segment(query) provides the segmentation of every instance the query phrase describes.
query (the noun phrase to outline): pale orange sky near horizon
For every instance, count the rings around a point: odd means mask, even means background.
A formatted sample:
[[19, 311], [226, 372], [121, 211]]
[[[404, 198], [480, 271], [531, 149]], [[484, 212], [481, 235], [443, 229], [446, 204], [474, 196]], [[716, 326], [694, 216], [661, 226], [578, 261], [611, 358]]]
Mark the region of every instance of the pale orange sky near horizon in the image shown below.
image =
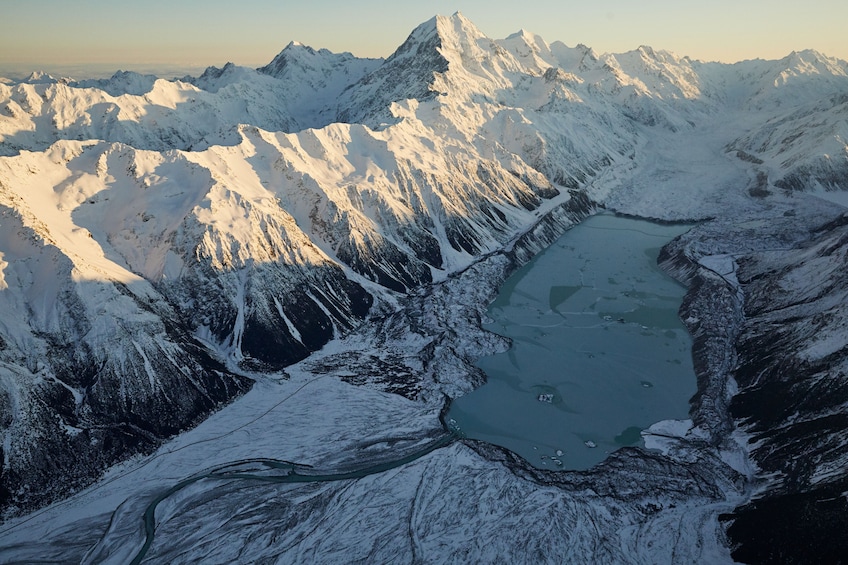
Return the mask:
[[774, 0], [691, 2], [665, 0], [578, 2], [539, 0], [500, 2], [495, 0], [437, 1], [400, 7], [370, 0], [353, 3], [329, 0], [296, 3], [267, 0], [243, 0], [237, 3], [222, 0], [119, 2], [99, 0], [32, 0], [4, 3], [0, 34], [0, 69], [45, 70], [66, 66], [80, 68], [112, 65], [116, 69], [220, 66], [228, 61], [247, 66], [265, 65], [291, 40], [336, 52], [349, 51], [360, 57], [387, 57], [416, 26], [437, 14], [449, 15], [459, 10], [491, 38], [500, 39], [522, 28], [540, 35], [548, 42], [561, 41], [570, 47], [582, 42], [600, 53], [629, 51], [643, 44], [700, 60], [730, 62], [752, 58], [779, 59], [794, 50], [812, 48], [831, 56], [848, 60], [848, 43], [844, 30], [848, 15], [848, 2], [831, 0], [786, 1]]

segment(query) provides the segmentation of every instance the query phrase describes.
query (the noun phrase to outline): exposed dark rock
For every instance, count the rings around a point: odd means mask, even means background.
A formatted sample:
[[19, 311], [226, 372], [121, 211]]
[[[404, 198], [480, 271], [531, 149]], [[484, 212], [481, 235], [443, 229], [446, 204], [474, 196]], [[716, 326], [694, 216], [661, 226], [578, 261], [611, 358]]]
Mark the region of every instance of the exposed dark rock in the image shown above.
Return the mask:
[[[848, 455], [845, 433], [848, 418], [842, 409], [848, 402], [848, 341], [845, 330], [848, 318], [844, 298], [848, 293], [844, 271], [848, 254], [848, 230], [841, 215], [821, 225], [821, 219], [806, 211], [803, 218], [788, 214], [760, 234], [763, 242], [775, 237], [794, 242], [778, 250], [749, 251], [734, 260], [741, 293], [717, 274], [701, 269], [680, 312], [694, 336], [693, 352], [700, 390], [693, 400], [693, 420], [722, 423], [712, 427], [714, 442], [728, 437], [735, 424], [749, 436], [750, 455], [756, 466], [755, 480], [761, 485], [755, 499], [724, 518], [731, 524], [728, 532], [735, 560], [754, 563], [841, 562], [847, 548], [848, 515], [844, 501], [845, 477], [840, 471]], [[663, 258], [680, 272], [691, 273], [692, 269], [680, 262], [680, 241], [677, 254], [664, 254]], [[723, 237], [730, 248], [742, 241], [731, 229]], [[722, 373], [732, 375], [739, 390], [734, 391], [720, 378]], [[815, 220], [820, 225], [806, 230]]]
[[808, 491], [782, 495], [771, 495], [739, 508], [732, 514], [724, 515], [720, 518], [729, 523], [728, 534], [734, 547], [732, 554], [734, 560], [743, 563], [774, 563], [787, 564], [830, 563], [834, 564], [845, 563], [848, 552], [848, 530], [845, 525], [848, 514], [848, 503], [844, 494], [848, 488], [848, 481], [843, 479]]

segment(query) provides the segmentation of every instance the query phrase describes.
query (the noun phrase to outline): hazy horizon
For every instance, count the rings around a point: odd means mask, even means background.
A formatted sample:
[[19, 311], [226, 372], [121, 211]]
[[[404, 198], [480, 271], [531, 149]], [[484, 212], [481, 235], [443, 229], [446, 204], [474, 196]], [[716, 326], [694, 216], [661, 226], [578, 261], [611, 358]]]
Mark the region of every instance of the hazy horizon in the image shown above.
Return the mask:
[[88, 0], [70, 3], [59, 0], [34, 0], [6, 5], [0, 29], [0, 76], [22, 78], [37, 70], [76, 78], [108, 76], [121, 69], [170, 77], [196, 73], [209, 66], [222, 66], [227, 62], [254, 68], [269, 63], [291, 40], [336, 52], [348, 51], [359, 57], [388, 57], [416, 26], [438, 14], [449, 15], [459, 10], [489, 37], [499, 40], [524, 28], [549, 42], [560, 41], [571, 47], [583, 43], [599, 53], [621, 53], [645, 45], [704, 61], [735, 62], [748, 59], [779, 59], [796, 50], [814, 49], [834, 58], [848, 59], [848, 44], [843, 37], [843, 22], [848, 20], [848, 3], [831, 0], [812, 0], [801, 7], [795, 2], [750, 0], [744, 4], [722, 0], [706, 5], [685, 5], [667, 0], [646, 1], [637, 6], [621, 0], [590, 4], [532, 0], [521, 3], [466, 1], [439, 1], [397, 9], [369, 0], [353, 4], [324, 0], [290, 6], [268, 0], [245, 0], [236, 4], [215, 0], [174, 4], [159, 0], [151, 0], [141, 5]]

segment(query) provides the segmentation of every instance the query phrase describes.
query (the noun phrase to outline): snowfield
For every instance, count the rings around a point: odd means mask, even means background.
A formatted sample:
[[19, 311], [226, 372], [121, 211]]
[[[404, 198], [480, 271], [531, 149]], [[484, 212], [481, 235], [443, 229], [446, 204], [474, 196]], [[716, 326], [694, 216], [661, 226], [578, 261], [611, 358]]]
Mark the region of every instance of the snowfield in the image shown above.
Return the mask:
[[[0, 474], [0, 562], [441, 562], [635, 562], [828, 561], [848, 548], [847, 331], [845, 263], [848, 240], [848, 63], [811, 51], [729, 65], [701, 62], [645, 47], [623, 54], [600, 54], [521, 31], [503, 40], [491, 40], [460, 14], [425, 21], [388, 59], [363, 59], [291, 43], [267, 66], [256, 70], [231, 65], [175, 80], [123, 72], [103, 81], [34, 75], [23, 82], [0, 80]], [[649, 449], [623, 448], [589, 471], [542, 471], [499, 447], [456, 437], [441, 421], [447, 403], [485, 381], [474, 360], [510, 345], [479, 326], [503, 279], [573, 225], [602, 208], [643, 218], [700, 223], [664, 248], [659, 263], [690, 289], [679, 314], [692, 335], [698, 392], [691, 402], [690, 421], [657, 423], [644, 433]]]

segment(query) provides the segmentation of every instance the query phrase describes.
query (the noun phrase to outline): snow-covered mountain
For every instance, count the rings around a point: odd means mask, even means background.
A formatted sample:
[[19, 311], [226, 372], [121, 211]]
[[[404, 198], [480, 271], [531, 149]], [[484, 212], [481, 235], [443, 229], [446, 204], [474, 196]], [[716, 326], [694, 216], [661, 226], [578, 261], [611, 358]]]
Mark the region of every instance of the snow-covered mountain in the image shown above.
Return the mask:
[[[828, 432], [822, 460], [801, 473], [787, 468], [793, 437], [762, 431], [783, 425], [757, 408], [756, 368], [783, 367], [775, 354], [762, 357], [758, 339], [782, 344], [762, 327], [800, 323], [803, 337], [785, 346], [799, 353], [791, 369], [828, 359], [814, 374], [837, 392], [805, 422], [840, 412], [845, 396], [838, 367], [848, 336], [841, 328], [839, 262], [845, 247], [837, 204], [808, 203], [807, 192], [831, 195], [848, 188], [848, 64], [812, 51], [730, 65], [698, 62], [644, 46], [625, 54], [598, 54], [586, 46], [569, 47], [524, 31], [492, 41], [460, 14], [436, 17], [417, 27], [390, 58], [363, 59], [291, 43], [264, 68], [211, 67], [199, 76], [171, 80], [121, 71], [106, 80], [57, 79], [36, 73], [23, 82], [0, 80], [0, 429], [3, 435], [0, 504], [8, 520], [71, 494], [132, 455], [147, 454], [260, 383], [270, 398], [289, 393], [312, 377], [334, 379], [322, 395], [372, 399], [374, 389], [405, 397], [409, 405], [379, 398], [399, 414], [417, 413], [410, 436], [432, 436], [443, 398], [465, 393], [481, 381], [473, 360], [502, 343], [479, 328], [480, 318], [499, 281], [574, 223], [603, 205], [623, 213], [667, 220], [715, 218], [667, 250], [667, 267], [691, 286], [688, 322], [696, 341], [700, 387], [689, 430], [665, 447], [665, 456], [628, 451], [588, 475], [541, 476], [495, 448], [465, 445], [437, 454], [486, 474], [510, 469], [525, 490], [543, 484], [559, 492], [610, 492], [583, 509], [569, 506], [575, 520], [614, 511], [647, 562], [703, 537], [705, 547], [680, 554], [695, 558], [730, 557], [717, 516], [747, 502], [758, 478], [786, 475], [763, 487], [763, 499], [836, 489], [845, 479], [838, 469], [848, 450], [837, 431]], [[346, 446], [367, 439], [294, 410], [279, 421], [307, 439], [299, 446], [282, 443], [304, 456], [319, 440]], [[651, 470], [638, 472], [645, 492], [626, 497], [619, 486], [640, 460]], [[746, 459], [737, 439], [742, 431], [757, 439], [750, 466], [726, 462]], [[801, 411], [790, 383], [784, 421], [793, 427]], [[672, 532], [665, 520], [680, 520], [688, 502], [703, 507]], [[92, 554], [121, 561], [106, 535]], [[739, 269], [736, 278], [715, 275], [716, 256]], [[473, 496], [480, 483], [450, 485], [451, 497]], [[345, 462], [329, 453], [313, 455], [322, 469]], [[600, 545], [592, 556], [625, 561], [627, 556]], [[379, 407], [351, 400], [363, 422]], [[678, 488], [662, 474], [681, 480], [696, 472], [696, 484]], [[408, 472], [423, 482], [434, 466], [418, 465]], [[785, 309], [801, 303], [810, 306], [789, 319]], [[235, 413], [245, 406], [250, 394], [221, 413]], [[784, 291], [786, 307], [777, 307], [773, 287]], [[19, 539], [14, 520], [2, 534]], [[803, 290], [810, 279], [818, 283], [816, 296]], [[268, 447], [263, 431], [256, 430], [256, 445]]]

